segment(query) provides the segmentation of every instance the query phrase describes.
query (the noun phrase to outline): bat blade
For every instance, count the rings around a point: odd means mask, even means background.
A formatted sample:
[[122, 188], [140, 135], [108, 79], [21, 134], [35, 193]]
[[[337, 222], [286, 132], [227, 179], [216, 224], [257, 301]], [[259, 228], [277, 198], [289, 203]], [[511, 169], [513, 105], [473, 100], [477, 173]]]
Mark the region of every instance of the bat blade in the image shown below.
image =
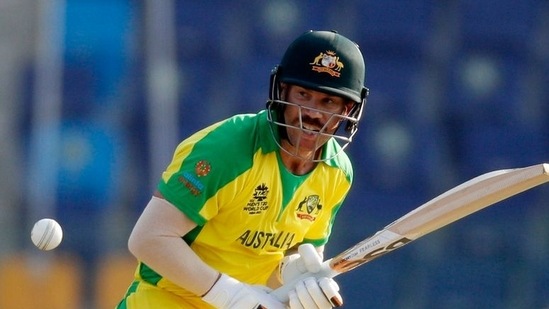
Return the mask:
[[293, 282], [288, 283], [272, 292], [278, 298], [283, 301], [287, 301], [287, 294], [299, 280], [309, 277], [333, 277], [353, 269], [438, 229], [489, 206], [549, 181], [549, 164], [543, 163], [527, 167], [494, 171], [478, 176], [447, 191], [406, 214], [371, 236], [323, 263], [321, 271], [317, 273], [305, 273]]

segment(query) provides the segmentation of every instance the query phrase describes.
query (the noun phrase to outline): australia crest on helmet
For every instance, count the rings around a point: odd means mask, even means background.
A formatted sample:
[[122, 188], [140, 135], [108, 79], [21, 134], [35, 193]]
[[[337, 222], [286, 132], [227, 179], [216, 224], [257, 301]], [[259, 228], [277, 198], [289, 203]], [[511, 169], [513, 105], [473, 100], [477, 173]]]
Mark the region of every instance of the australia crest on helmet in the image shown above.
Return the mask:
[[340, 57], [336, 55], [336, 52], [329, 50], [325, 52], [320, 52], [314, 59], [310, 64], [312, 66], [312, 70], [321, 73], [327, 73], [335, 77], [340, 77], [341, 71], [344, 67], [343, 61], [340, 61]]

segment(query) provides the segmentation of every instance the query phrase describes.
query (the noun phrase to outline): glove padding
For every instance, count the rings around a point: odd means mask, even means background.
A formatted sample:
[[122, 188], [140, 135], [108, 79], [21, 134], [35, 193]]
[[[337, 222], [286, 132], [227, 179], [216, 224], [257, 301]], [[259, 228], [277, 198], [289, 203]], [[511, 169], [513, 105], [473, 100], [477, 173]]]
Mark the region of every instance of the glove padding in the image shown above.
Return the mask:
[[[310, 277], [298, 282], [293, 290], [288, 294], [289, 298], [289, 304], [291, 309], [300, 309], [304, 308], [319, 309], [338, 307], [343, 304], [342, 298], [339, 292], [339, 286], [333, 279], [325, 277], [320, 278]], [[279, 266], [279, 279], [283, 284], [287, 283], [291, 283], [303, 274], [307, 272], [312, 273], [316, 273], [321, 270], [322, 262], [322, 258], [312, 244], [303, 244], [298, 247], [298, 253], [284, 257]]]
[[290, 291], [288, 295], [289, 297], [289, 309], [330, 309], [334, 307], [342, 306], [343, 303], [341, 295], [339, 293], [339, 286], [333, 279], [325, 277], [321, 278], [309, 277], [297, 283], [294, 290]]
[[268, 293], [271, 291], [268, 287], [247, 285], [225, 274], [221, 274], [220, 278], [217, 281], [207, 293], [202, 298], [204, 301], [218, 309], [234, 309], [232, 308], [251, 309], [263, 308], [270, 309], [286, 309], [286, 306]]
[[286, 256], [281, 261], [279, 267], [279, 279], [282, 284], [293, 282], [299, 276], [306, 272], [315, 273], [321, 269], [322, 259], [321, 257], [312, 244], [303, 244], [298, 247], [298, 253]]

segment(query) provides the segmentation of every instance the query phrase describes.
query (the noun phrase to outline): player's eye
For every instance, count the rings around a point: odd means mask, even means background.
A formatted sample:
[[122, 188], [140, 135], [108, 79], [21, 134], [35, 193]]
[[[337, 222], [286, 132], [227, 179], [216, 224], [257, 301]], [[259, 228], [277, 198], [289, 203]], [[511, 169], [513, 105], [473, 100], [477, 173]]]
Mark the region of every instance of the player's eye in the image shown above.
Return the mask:
[[305, 91], [299, 91], [298, 94], [299, 97], [305, 99], [310, 97], [310, 94]]
[[326, 98], [322, 100], [322, 106], [324, 110], [332, 112], [338, 112], [341, 110], [342, 104], [341, 102], [332, 98]]

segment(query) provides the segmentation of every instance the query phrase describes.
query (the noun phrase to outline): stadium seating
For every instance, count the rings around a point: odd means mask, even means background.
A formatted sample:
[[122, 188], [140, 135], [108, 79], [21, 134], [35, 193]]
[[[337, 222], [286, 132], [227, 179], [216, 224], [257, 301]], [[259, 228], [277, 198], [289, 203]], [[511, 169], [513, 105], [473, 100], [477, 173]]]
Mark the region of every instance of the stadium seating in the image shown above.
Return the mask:
[[460, 14], [459, 27], [463, 42], [466, 47], [488, 47], [495, 50], [520, 54], [531, 48], [531, 41], [542, 21], [543, 1], [534, 0], [516, 1], [508, 0], [504, 1], [492, 0], [477, 1], [473, 0], [459, 0], [459, 6]]
[[373, 53], [397, 55], [402, 54], [414, 54], [419, 55], [424, 53], [429, 43], [434, 30], [436, 30], [435, 25], [436, 1], [428, 0], [411, 0], [404, 3], [396, 1], [357, 1], [356, 11], [360, 12], [358, 21], [359, 25], [357, 41], [362, 43], [362, 48]]

